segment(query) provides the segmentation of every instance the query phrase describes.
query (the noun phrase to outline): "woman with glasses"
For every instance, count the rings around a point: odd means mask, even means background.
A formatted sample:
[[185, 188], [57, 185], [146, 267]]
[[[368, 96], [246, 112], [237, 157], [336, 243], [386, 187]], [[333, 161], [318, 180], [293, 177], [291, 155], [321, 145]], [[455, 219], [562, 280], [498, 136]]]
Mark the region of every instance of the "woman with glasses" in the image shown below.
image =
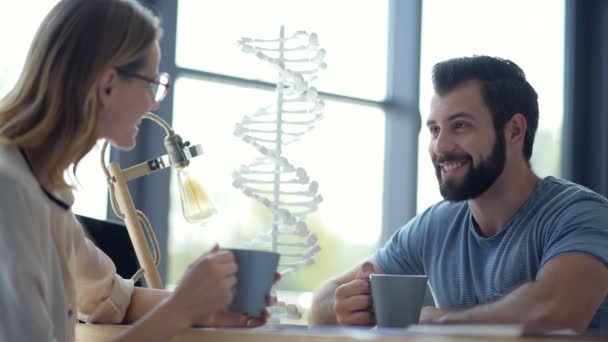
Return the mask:
[[195, 325], [253, 326], [263, 324], [266, 317], [257, 319], [222, 312], [232, 299], [231, 289], [235, 283], [236, 266], [233, 255], [216, 247], [193, 263], [174, 292], [135, 287], [132, 281], [119, 277], [111, 260], [87, 239], [70, 208], [73, 201], [70, 184], [64, 178], [65, 171], [74, 172], [79, 162], [99, 139], [108, 139], [117, 148], [130, 149], [135, 145], [138, 124], [145, 113], [157, 107], [169, 88], [169, 76], [158, 71], [160, 57], [159, 42], [161, 31], [158, 19], [134, 0], [61, 0], [43, 21], [33, 41], [18, 82], [0, 103], [0, 272], [0, 341], [73, 341], [77, 319], [95, 323], [135, 323], [118, 340], [160, 341], [168, 339], [182, 329]]

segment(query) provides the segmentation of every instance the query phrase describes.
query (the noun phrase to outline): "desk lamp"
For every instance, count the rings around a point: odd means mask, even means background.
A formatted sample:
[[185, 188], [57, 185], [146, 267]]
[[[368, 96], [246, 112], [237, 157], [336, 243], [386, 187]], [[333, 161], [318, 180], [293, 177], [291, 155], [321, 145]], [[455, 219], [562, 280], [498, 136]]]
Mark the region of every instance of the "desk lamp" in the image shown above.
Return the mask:
[[[171, 166], [177, 169], [181, 204], [184, 217], [190, 223], [200, 224], [216, 212], [215, 207], [204, 189], [197, 180], [190, 175], [187, 168], [192, 158], [202, 155], [203, 151], [201, 145], [190, 146], [188, 141], [184, 142], [180, 136], [174, 132], [168, 123], [156, 115], [149, 112], [142, 117], [151, 120], [161, 126], [165, 131], [164, 144], [167, 154], [124, 169], [116, 162], [106, 165], [104, 156], [108, 145], [107, 140], [103, 145], [101, 153], [101, 164], [108, 183], [111, 205], [115, 215], [125, 222], [132, 243], [141, 268], [132, 276], [132, 280], [138, 280], [143, 273], [149, 288], [164, 288], [157, 268], [160, 262], [160, 250], [154, 232], [148, 219], [142, 211], [136, 209], [127, 185], [129, 181], [139, 178]], [[147, 242], [143, 227], [148, 235], [154, 250], [153, 256]]]

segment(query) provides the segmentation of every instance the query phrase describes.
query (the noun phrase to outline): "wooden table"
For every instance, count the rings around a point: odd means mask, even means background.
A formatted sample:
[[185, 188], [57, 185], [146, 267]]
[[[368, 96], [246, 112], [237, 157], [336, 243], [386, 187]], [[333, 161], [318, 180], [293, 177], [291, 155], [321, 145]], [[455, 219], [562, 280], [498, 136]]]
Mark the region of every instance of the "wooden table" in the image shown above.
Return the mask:
[[[211, 329], [195, 328], [185, 331], [171, 340], [173, 342], [199, 342], [203, 341], [224, 342], [277, 342], [281, 341], [294, 342], [335, 342], [358, 341], [398, 342], [439, 341], [437, 342], [455, 341], [459, 342], [476, 341], [504, 342], [517, 340], [523, 342], [556, 341], [560, 342], [585, 341], [608, 341], [608, 336], [565, 336], [547, 335], [512, 337], [481, 336], [410, 334], [404, 330], [403, 333], [392, 331], [388, 333], [365, 329], [349, 329], [345, 328], [325, 329], [309, 329], [303, 326], [299, 328], [295, 327], [282, 328], [278, 326], [274, 327], [264, 327], [253, 329]], [[95, 342], [108, 341], [129, 327], [125, 325], [104, 325], [78, 324], [76, 328], [76, 342]]]

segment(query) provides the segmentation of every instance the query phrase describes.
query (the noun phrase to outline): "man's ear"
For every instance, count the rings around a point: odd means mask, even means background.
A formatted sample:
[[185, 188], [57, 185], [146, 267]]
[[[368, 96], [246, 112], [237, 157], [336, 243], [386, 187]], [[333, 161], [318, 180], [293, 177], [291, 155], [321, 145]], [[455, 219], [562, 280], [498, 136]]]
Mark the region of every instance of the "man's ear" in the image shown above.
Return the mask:
[[525, 137], [527, 129], [527, 121], [525, 117], [520, 113], [516, 113], [510, 119], [505, 126], [505, 136], [506, 140], [515, 142], [519, 142], [523, 144]]
[[97, 83], [97, 93], [99, 105], [103, 107], [109, 105], [113, 94], [114, 94], [116, 85], [117, 77], [118, 76], [114, 68], [108, 68], [102, 72], [98, 78]]

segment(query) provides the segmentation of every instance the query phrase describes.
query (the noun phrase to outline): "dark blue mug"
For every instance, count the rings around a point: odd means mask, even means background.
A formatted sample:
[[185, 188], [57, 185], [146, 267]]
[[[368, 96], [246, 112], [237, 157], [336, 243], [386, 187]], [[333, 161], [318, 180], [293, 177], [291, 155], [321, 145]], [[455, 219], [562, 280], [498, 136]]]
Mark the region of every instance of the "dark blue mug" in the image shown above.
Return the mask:
[[232, 303], [228, 306], [228, 311], [261, 318], [267, 305], [266, 300], [266, 295], [270, 293], [278, 266], [280, 257], [279, 253], [267, 251], [242, 249], [226, 249], [234, 254], [238, 267], [237, 276], [237, 283], [233, 289], [234, 296]]

